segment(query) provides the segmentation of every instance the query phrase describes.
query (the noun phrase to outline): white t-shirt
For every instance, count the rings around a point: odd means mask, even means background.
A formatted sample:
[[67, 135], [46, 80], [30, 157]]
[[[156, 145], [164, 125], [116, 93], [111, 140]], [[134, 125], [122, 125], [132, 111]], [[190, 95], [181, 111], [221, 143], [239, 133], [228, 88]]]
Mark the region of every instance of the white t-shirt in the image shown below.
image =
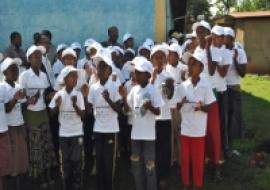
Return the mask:
[[73, 89], [70, 94], [68, 94], [65, 88], [63, 88], [55, 94], [49, 105], [50, 108], [56, 108], [56, 103], [55, 101], [60, 95], [62, 99], [62, 102], [59, 109], [59, 117], [58, 117], [60, 125], [59, 132], [59, 136], [62, 137], [68, 137], [79, 136], [83, 135], [83, 126], [81, 118], [76, 112], [74, 108], [73, 107], [71, 97], [76, 95], [77, 99], [77, 105], [81, 110], [85, 110], [84, 100], [82, 95], [81, 92], [77, 91], [78, 90]]
[[53, 65], [53, 69], [52, 67], [54, 74], [55, 75], [59, 75], [62, 70], [65, 66], [58, 58], [57, 60]]
[[88, 98], [88, 102], [92, 104], [93, 106], [95, 119], [94, 128], [94, 132], [105, 133], [114, 133], [119, 132], [118, 114], [115, 112], [102, 96], [103, 91], [106, 90], [109, 92], [110, 99], [114, 102], [120, 101], [121, 97], [119, 93], [118, 87], [115, 82], [111, 81], [113, 80], [108, 79], [105, 85], [101, 85], [99, 81], [93, 84], [90, 88], [90, 92]]
[[25, 89], [27, 97], [28, 96], [33, 96], [38, 93], [40, 95], [38, 100], [36, 104], [32, 105], [28, 105], [27, 109], [33, 111], [41, 111], [46, 109], [46, 105], [44, 99], [44, 90], [50, 86], [47, 78], [46, 74], [41, 71], [40, 70], [39, 75], [36, 75], [32, 69], [30, 68], [20, 74], [19, 81], [19, 83], [22, 88]]
[[[135, 85], [132, 81], [131, 79], [127, 81], [124, 86], [126, 89], [128, 94], [130, 92]], [[132, 125], [133, 121], [133, 114], [132, 113], [134, 112], [130, 111], [131, 112], [127, 113], [128, 117], [128, 124], [131, 125]]]
[[[80, 91], [80, 90], [82, 86], [82, 85], [87, 84], [86, 77], [87, 79], [86, 75], [87, 75], [85, 71], [81, 69], [78, 69], [78, 77], [77, 84], [75, 88], [76, 90]], [[63, 75], [62, 77], [61, 72], [57, 77], [55, 82], [54, 89], [56, 91], [57, 91], [61, 90], [64, 86], [64, 84], [62, 84]]]
[[147, 110], [144, 116], [141, 113], [141, 107], [145, 101], [150, 100], [153, 107], [157, 108], [161, 108], [164, 104], [164, 103], [160, 94], [156, 88], [153, 85], [149, 84], [147, 86], [143, 88], [139, 85], [134, 86], [131, 91], [128, 95], [127, 100], [127, 102], [129, 106], [133, 111], [133, 123], [131, 135], [131, 139], [136, 140], [156, 140], [155, 123], [156, 115], [154, 115], [151, 111]]
[[181, 76], [181, 75], [183, 71], [187, 71], [187, 65], [185, 65], [181, 62], [179, 61], [177, 65], [175, 66], [177, 67], [174, 67], [168, 63], [166, 66], [166, 71], [171, 75], [174, 80], [176, 85], [178, 85], [182, 83], [183, 82]]
[[162, 83], [164, 83], [168, 78], [172, 78], [170, 74], [164, 70], [159, 74], [158, 74], [154, 83], [155, 88], [157, 89], [161, 96], [164, 103], [164, 104], [160, 109], [160, 115], [156, 116], [156, 120], [170, 120], [171, 118], [171, 108], [174, 108], [176, 104], [176, 99], [174, 98], [168, 99], [164, 94], [163, 96], [162, 87]]
[[[226, 86], [226, 76], [224, 77], [222, 77], [218, 72], [216, 67], [216, 70], [212, 78], [212, 81], [213, 79], [214, 83], [212, 83], [213, 87], [219, 92], [221, 92], [226, 91], [227, 87]], [[232, 56], [229, 50], [224, 47], [220, 48], [215, 48], [218, 49], [222, 56], [222, 58], [221, 62], [216, 63], [221, 66], [227, 65], [231, 65], [232, 63]]]
[[[20, 126], [24, 124], [24, 121], [22, 113], [21, 104], [21, 103], [26, 101], [26, 99], [18, 100], [14, 107], [10, 113], [6, 113], [7, 121], [8, 126]], [[14, 96], [17, 91], [22, 89], [19, 84], [15, 83], [15, 87], [13, 87], [5, 81], [4, 83], [3, 81], [3, 85], [5, 89], [6, 99], [5, 103], [7, 103], [11, 101], [14, 97]]]
[[186, 103], [182, 106], [181, 111], [182, 118], [181, 125], [181, 134], [185, 136], [192, 137], [203, 137], [206, 135], [207, 117], [207, 113], [206, 113], [202, 111], [195, 111], [194, 108], [197, 102], [201, 101], [200, 102], [204, 105], [208, 105], [215, 101], [215, 97], [213, 93], [212, 89], [210, 85], [205, 79], [201, 79], [195, 87], [193, 85], [190, 79], [188, 79], [188, 80], [182, 83], [178, 93], [179, 93], [180, 100], [181, 102], [184, 97], [188, 98], [186, 99], [191, 103]]
[[[228, 70], [227, 76], [226, 77], [226, 81], [227, 85], [240, 85], [240, 80], [241, 78], [236, 69], [234, 64], [235, 63], [231, 64]], [[247, 58], [246, 53], [243, 49], [237, 48], [238, 54], [237, 60], [238, 64], [247, 64]], [[230, 50], [232, 57], [234, 57], [234, 50]]]
[[112, 74], [112, 75], [116, 74], [117, 76], [117, 80], [118, 78], [121, 83], [122, 85], [125, 81], [125, 80], [122, 74], [120, 69], [116, 67], [113, 67]]
[[6, 101], [5, 88], [3, 84], [0, 84], [0, 119], [1, 123], [0, 128], [0, 133], [4, 133], [8, 131], [7, 118], [6, 119], [5, 105]]

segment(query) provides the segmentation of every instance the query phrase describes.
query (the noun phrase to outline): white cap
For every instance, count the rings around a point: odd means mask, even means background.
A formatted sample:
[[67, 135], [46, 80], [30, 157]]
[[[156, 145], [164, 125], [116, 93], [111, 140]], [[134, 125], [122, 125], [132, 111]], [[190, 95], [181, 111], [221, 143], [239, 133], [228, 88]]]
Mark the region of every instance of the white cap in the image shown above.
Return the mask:
[[203, 20], [202, 21], [194, 23], [192, 27], [192, 30], [195, 31], [196, 31], [199, 26], [201, 26], [205, 28], [210, 31], [211, 31], [211, 27], [209, 23]]
[[142, 57], [137, 57], [135, 58], [134, 58], [132, 62], [135, 66], [134, 69], [140, 72], [148, 72], [151, 76], [153, 69], [151, 62], [146, 59]]
[[138, 49], [138, 53], [141, 53], [139, 52], [143, 49], [145, 49], [151, 52], [151, 45], [150, 47], [147, 43], [143, 43], [142, 46], [141, 45]]
[[82, 48], [80, 43], [78, 42], [73, 42], [70, 47], [74, 50], [76, 49], [80, 49], [81, 51]]
[[75, 58], [77, 58], [76, 52], [71, 48], [66, 48], [62, 53], [62, 57], [63, 59], [66, 55], [70, 55], [74, 57]]
[[150, 47], [151, 49], [154, 45], [154, 41], [152, 39], [148, 38], [147, 38], [144, 43], [146, 45]]
[[88, 52], [92, 49], [96, 49], [97, 51], [101, 49], [102, 49], [102, 45], [98, 42], [95, 41], [90, 44], [89, 45], [86, 50]]
[[151, 53], [150, 57], [152, 57], [156, 52], [160, 51], [164, 53], [167, 58], [169, 51], [168, 50], [168, 46], [164, 44], [157, 44], [159, 45], [155, 45], [151, 51]]
[[129, 33], [125, 33], [127, 34], [124, 34], [123, 39], [123, 43], [127, 41], [129, 39], [134, 37]]
[[104, 61], [106, 64], [112, 68], [113, 71], [114, 68], [113, 63], [111, 59], [107, 54], [106, 50], [104, 49], [100, 49], [97, 54], [93, 57], [93, 63], [97, 66], [100, 61]]
[[84, 47], [88, 47], [89, 46], [93, 43], [96, 42], [94, 39], [90, 38], [86, 40], [85, 39], [84, 46]]
[[134, 52], [136, 51], [131, 48], [129, 48], [125, 50], [125, 53], [129, 52], [133, 54], [133, 55], [137, 54]]
[[224, 28], [222, 26], [216, 25], [212, 28], [211, 33], [217, 34], [216, 35], [220, 36], [224, 35]]
[[72, 66], [68, 65], [70, 66], [65, 66], [60, 73], [60, 75], [58, 76], [60, 76], [59, 80], [62, 85], [64, 83], [64, 79], [72, 72], [77, 72], [77, 69], [73, 66]]
[[67, 46], [66, 44], [59, 44], [57, 47], [57, 51], [56, 49], [57, 53], [62, 50], [68, 47]]
[[14, 58], [14, 59], [7, 57], [1, 64], [1, 71], [2, 73], [6, 70], [12, 65], [18, 65], [18, 66], [22, 64], [22, 60], [19, 58]]
[[234, 38], [235, 37], [235, 33], [233, 29], [229, 27], [224, 27], [224, 35], [226, 36], [230, 36]]
[[112, 54], [114, 51], [118, 56], [121, 52], [122, 55], [124, 55], [124, 51], [121, 47], [117, 46], [110, 46], [109, 48]]
[[28, 61], [30, 56], [31, 55], [36, 51], [38, 51], [42, 53], [42, 55], [46, 53], [46, 49], [44, 48], [46, 47], [33, 45], [27, 50], [26, 57]]
[[207, 64], [207, 57], [206, 59], [205, 54], [197, 52], [196, 52], [192, 54], [192, 57], [201, 63], [203, 66]]
[[172, 43], [168, 48], [169, 51], [174, 52], [178, 54], [181, 54], [182, 50], [179, 44], [175, 43]]

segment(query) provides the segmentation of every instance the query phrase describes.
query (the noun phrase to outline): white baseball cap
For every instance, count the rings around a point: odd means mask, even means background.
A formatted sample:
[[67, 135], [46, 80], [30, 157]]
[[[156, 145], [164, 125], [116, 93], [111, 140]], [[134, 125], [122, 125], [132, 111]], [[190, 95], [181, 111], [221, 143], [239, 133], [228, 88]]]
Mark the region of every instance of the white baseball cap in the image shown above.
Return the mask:
[[176, 43], [172, 43], [168, 48], [169, 51], [174, 52], [178, 54], [180, 54], [182, 51], [182, 49], [179, 44]]
[[62, 50], [68, 47], [67, 46], [66, 44], [59, 44], [57, 47], [57, 51], [56, 49], [57, 53]]
[[160, 44], [156, 45], [152, 48], [150, 56], [151, 57], [156, 53], [159, 51], [163, 52], [165, 55], [167, 57], [169, 53], [168, 49], [168, 45], [163, 44]]
[[201, 63], [203, 66], [207, 64], [207, 57], [206, 59], [205, 54], [197, 52], [196, 52], [192, 54], [192, 57]]
[[44, 46], [39, 46], [33, 45], [27, 50], [26, 55], [27, 60], [29, 60], [29, 57], [36, 51], [38, 51], [42, 53], [42, 55], [46, 53], [46, 50]]
[[134, 58], [132, 62], [135, 66], [134, 69], [140, 72], [148, 72], [151, 76], [151, 74], [153, 70], [153, 68], [151, 62], [146, 59], [142, 57], [138, 57]]
[[211, 31], [211, 27], [209, 23], [203, 20], [199, 22], [195, 22], [192, 27], [192, 30], [195, 31], [196, 31], [199, 26], [201, 26], [205, 28], [210, 31]]
[[15, 59], [7, 57], [1, 64], [1, 71], [2, 73], [8, 69], [11, 65], [16, 65], [18, 66], [22, 64], [22, 60], [19, 58], [13, 58]]
[[74, 50], [76, 49], [80, 49], [81, 51], [82, 48], [80, 43], [78, 42], [73, 42], [70, 47]]
[[124, 51], [121, 47], [117, 46], [111, 46], [110, 49], [112, 54], [114, 51], [118, 56], [121, 52], [122, 55], [124, 55]]
[[93, 43], [96, 42], [94, 39], [90, 38], [86, 40], [85, 39], [84, 46], [84, 47], [88, 47], [89, 46]]
[[222, 26], [216, 25], [212, 28], [211, 33], [213, 33], [219, 36], [223, 36], [224, 34], [224, 28]]
[[65, 66], [60, 73], [60, 79], [59, 80], [62, 85], [64, 83], [64, 79], [72, 72], [77, 72], [78, 70], [73, 66]]
[[97, 51], [101, 49], [102, 49], [102, 45], [98, 42], [95, 41], [90, 44], [89, 45], [86, 50], [88, 52], [92, 49], [96, 49]]
[[124, 34], [123, 39], [123, 43], [127, 41], [129, 39], [134, 37], [129, 33], [125, 33], [127, 34]]
[[112, 60], [107, 54], [106, 50], [102, 49], [100, 50], [99, 50], [97, 54], [93, 57], [93, 63], [97, 66], [99, 62], [103, 61], [109, 66], [112, 68], [113, 71], [114, 67]]
[[71, 48], [66, 48], [62, 53], [62, 57], [63, 59], [66, 55], [70, 55], [74, 57], [75, 58], [77, 58], [76, 52]]
[[224, 35], [226, 36], [230, 36], [234, 38], [235, 37], [235, 33], [233, 29], [229, 27], [224, 27]]
[[125, 53], [129, 52], [133, 54], [133, 55], [137, 54], [134, 52], [136, 51], [131, 48], [129, 48], [125, 50]]

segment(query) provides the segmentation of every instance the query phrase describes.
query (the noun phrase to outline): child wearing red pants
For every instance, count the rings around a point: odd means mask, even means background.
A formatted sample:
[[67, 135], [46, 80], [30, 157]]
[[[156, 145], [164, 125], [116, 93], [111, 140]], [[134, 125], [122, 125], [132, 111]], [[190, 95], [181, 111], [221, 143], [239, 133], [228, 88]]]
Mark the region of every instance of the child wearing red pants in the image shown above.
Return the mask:
[[181, 128], [180, 145], [181, 157], [180, 155], [182, 183], [184, 187], [183, 190], [188, 189], [191, 184], [190, 179], [190, 173], [192, 173], [193, 179], [193, 184], [194, 190], [197, 190], [201, 188], [203, 184], [204, 163], [205, 153], [205, 141], [207, 121], [207, 113], [209, 109], [210, 104], [215, 101], [215, 97], [209, 84], [206, 80], [200, 78], [200, 74], [202, 71], [204, 66], [205, 58], [204, 54], [198, 53], [194, 53], [189, 60], [188, 65], [188, 70], [190, 78], [181, 84], [179, 91], [179, 95], [181, 99], [181, 102], [177, 104], [177, 108], [181, 111], [182, 117]]

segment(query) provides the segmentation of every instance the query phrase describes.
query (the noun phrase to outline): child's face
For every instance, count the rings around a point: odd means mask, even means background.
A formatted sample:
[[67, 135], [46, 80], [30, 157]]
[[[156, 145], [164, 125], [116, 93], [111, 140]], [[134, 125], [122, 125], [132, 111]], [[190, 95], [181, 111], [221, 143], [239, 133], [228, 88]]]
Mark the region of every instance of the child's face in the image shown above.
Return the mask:
[[175, 52], [170, 51], [168, 57], [168, 61], [170, 65], [175, 66], [177, 65], [179, 58], [178, 54]]
[[140, 49], [140, 55], [144, 57], [148, 60], [150, 60], [150, 51], [146, 49], [142, 49], [141, 51]]
[[234, 39], [230, 36], [224, 36], [224, 44], [227, 45], [232, 45], [234, 41]]
[[201, 26], [199, 26], [198, 28], [197, 26], [196, 33], [198, 38], [201, 42], [201, 40], [205, 40], [205, 38], [208, 34], [209, 36], [209, 31], [205, 28]]
[[215, 34], [212, 34], [212, 39], [214, 46], [219, 47], [221, 47], [223, 44], [223, 36], [219, 36]]
[[91, 48], [90, 51], [90, 56], [91, 58], [96, 55], [97, 51], [95, 48]]
[[142, 72], [135, 70], [135, 74], [134, 72], [135, 76], [135, 81], [140, 85], [147, 83], [145, 82], [148, 81], [150, 77], [149, 76], [150, 74], [146, 72]]
[[74, 66], [76, 62], [76, 58], [71, 55], [67, 55], [63, 57], [63, 61], [64, 65], [69, 66], [67, 65]]
[[36, 51], [30, 55], [29, 60], [29, 61], [31, 65], [31, 67], [35, 68], [40, 69], [42, 64], [42, 53], [40, 51]]
[[111, 69], [104, 61], [100, 61], [97, 65], [97, 74], [99, 79], [102, 80], [107, 80], [109, 77], [111, 73]]
[[19, 74], [19, 70], [17, 65], [14, 64], [7, 68], [4, 73], [5, 77], [8, 81], [16, 81], [18, 78]]
[[125, 43], [126, 47], [133, 48], [134, 44], [134, 39], [133, 38], [129, 38]]
[[162, 51], [158, 51], [152, 56], [151, 60], [153, 65], [153, 67], [158, 69], [158, 71], [161, 71], [166, 64], [166, 56]]
[[134, 56], [131, 52], [126, 52], [124, 56], [124, 62], [131, 61], [133, 60]]
[[196, 77], [200, 77], [199, 76], [203, 69], [203, 67], [201, 63], [192, 57], [191, 57], [188, 62], [188, 68], [189, 74], [192, 78]]
[[71, 71], [65, 79], [65, 86], [69, 88], [73, 88], [72, 89], [77, 85], [78, 75], [78, 73], [75, 71], [72, 72]]

